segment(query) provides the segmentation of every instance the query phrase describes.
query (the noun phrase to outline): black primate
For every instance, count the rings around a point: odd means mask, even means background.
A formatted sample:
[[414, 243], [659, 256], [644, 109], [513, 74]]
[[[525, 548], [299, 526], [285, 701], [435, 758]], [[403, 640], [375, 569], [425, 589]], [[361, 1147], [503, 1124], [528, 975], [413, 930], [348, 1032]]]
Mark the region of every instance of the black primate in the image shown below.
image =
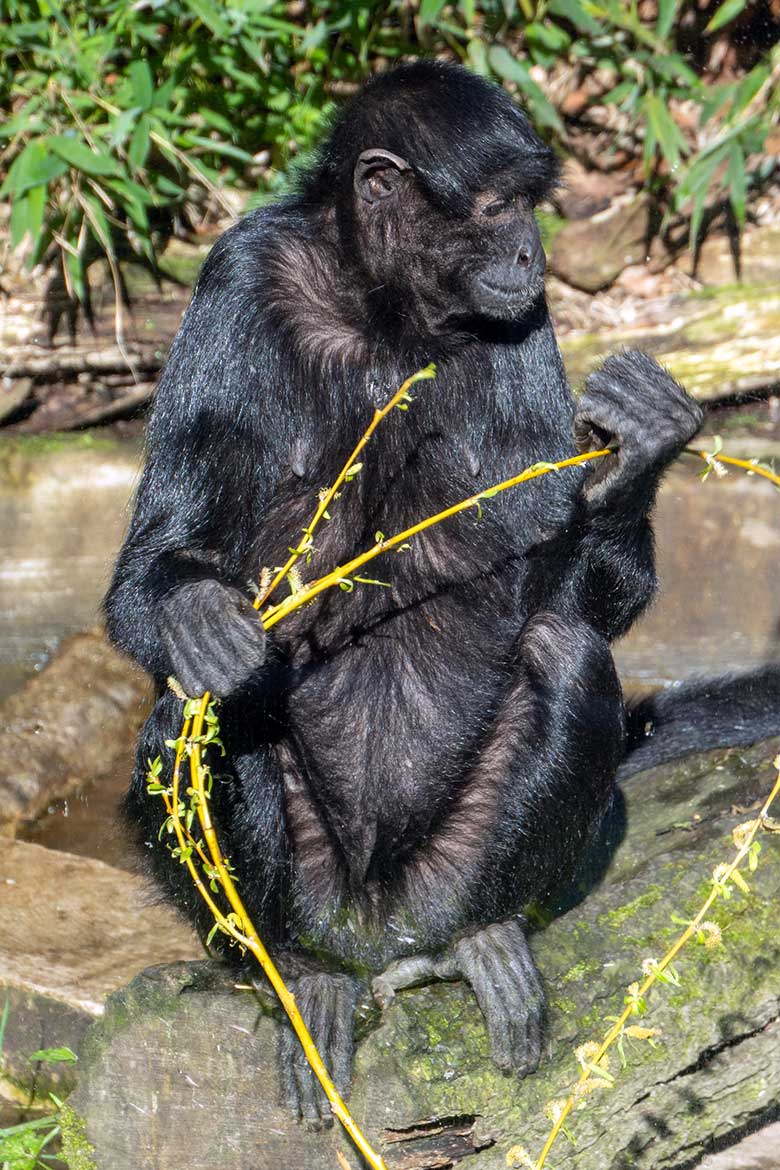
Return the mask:
[[[299, 1004], [342, 1089], [349, 1077], [357, 975], [373, 972], [378, 997], [433, 975], [468, 979], [483, 1010], [497, 1064], [527, 1074], [539, 1061], [544, 999], [519, 912], [572, 874], [610, 802], [627, 737], [623, 702], [609, 647], [648, 605], [655, 588], [650, 510], [660, 476], [701, 423], [701, 410], [654, 360], [635, 352], [611, 358], [590, 378], [576, 414], [543, 296], [544, 257], [532, 209], [556, 182], [556, 161], [505, 92], [458, 67], [427, 61], [377, 76], [345, 110], [295, 196], [249, 215], [219, 240], [205, 264], [158, 390], [135, 513], [106, 604], [111, 637], [154, 677], [161, 695], [141, 737], [137, 770], [125, 806], [170, 897], [205, 933], [212, 923], [188, 877], [157, 841], [162, 809], [145, 791], [146, 764], [180, 728], [181, 704], [165, 687], [171, 674], [194, 696], [207, 689], [223, 697], [221, 720], [227, 756], [215, 765], [214, 816], [260, 936], [279, 951], [329, 953], [339, 974], [311, 967], [295, 981]], [[393, 412], [370, 447], [365, 464], [316, 535], [316, 575], [393, 532], [539, 460], [556, 461], [609, 439], [619, 450], [589, 475], [581, 467], [550, 475], [433, 529], [402, 554], [387, 554], [371, 571], [392, 585], [325, 594], [265, 635], [247, 592], [263, 566], [281, 562], [370, 418], [405, 377], [434, 359], [437, 380], [418, 384], [408, 413]], [[287, 1095], [308, 1121], [328, 1116], [317, 1088], [287, 1035], [282, 1064]], [[645, 764], [663, 752], [662, 712], [645, 705], [630, 720], [639, 732], [658, 715], [660, 733], [641, 747]], [[760, 699], [747, 738], [775, 728]]]

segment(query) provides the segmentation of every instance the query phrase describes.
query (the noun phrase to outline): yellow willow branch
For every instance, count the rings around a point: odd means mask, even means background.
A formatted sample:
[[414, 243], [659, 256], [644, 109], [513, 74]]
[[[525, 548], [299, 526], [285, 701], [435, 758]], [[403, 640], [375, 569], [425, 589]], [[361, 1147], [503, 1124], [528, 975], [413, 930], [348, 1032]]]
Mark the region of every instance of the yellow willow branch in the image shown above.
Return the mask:
[[720, 463], [733, 465], [744, 469], [750, 474], [755, 474], [766, 478], [780, 488], [780, 475], [765, 467], [759, 465], [753, 461], [735, 458], [718, 453], [709, 453], [701, 450], [690, 448], [685, 448], [684, 453], [700, 457], [711, 466]]
[[312, 539], [314, 531], [356, 462], [359, 455], [369, 441], [380, 422], [396, 407], [402, 403], [412, 385], [419, 381], [435, 377], [435, 366], [432, 362], [424, 369], [409, 377], [396, 392], [383, 408], [375, 410], [372, 421], [348, 458], [337, 478], [329, 489], [321, 495], [319, 506], [309, 524], [303, 531], [303, 539], [291, 553], [290, 558], [277, 572], [267, 589], [254, 600], [254, 606], [257, 610], [267, 601], [301, 556], [306, 554], [313, 546]]
[[472, 507], [479, 507], [482, 501], [519, 484], [565, 468], [578, 465], [614, 453], [609, 447], [597, 451], [589, 452], [554, 463], [539, 463], [510, 478], [471, 496], [389, 538], [384, 538], [372, 547], [265, 612], [262, 616], [263, 625], [267, 630], [298, 608], [310, 601], [321, 592], [338, 584], [367, 562], [379, 555], [409, 541], [413, 537], [442, 521]]
[[[309, 1065], [317, 1077], [328, 1100], [332, 1111], [344, 1127], [357, 1148], [373, 1170], [386, 1170], [384, 1161], [371, 1147], [353, 1119], [330, 1077], [308, 1030], [297, 1008], [294, 996], [289, 991], [259, 937], [242, 903], [221, 851], [211, 818], [207, 795], [204, 786], [200, 745], [197, 741], [201, 733], [210, 695], [207, 691], [201, 698], [193, 720], [190, 759], [191, 784], [197, 798], [197, 811], [203, 833], [221, 886], [244, 930], [240, 931], [222, 915], [214, 914], [220, 925], [254, 955], [279, 998], [300, 1042]], [[213, 915], [212, 899], [206, 898]], [[203, 894], [203, 882], [198, 887]]]
[[[605, 1035], [597, 1051], [583, 1068], [578, 1081], [578, 1086], [590, 1080], [592, 1067], [597, 1065], [617, 1038], [634, 1012], [634, 1003], [645, 995], [698, 929], [715, 901], [722, 896], [723, 888], [745, 858], [774, 801], [780, 793], [780, 755], [773, 761], [778, 773], [773, 787], [756, 819], [752, 822], [749, 830], [731, 863], [721, 873], [718, 867], [714, 872], [713, 888], [697, 914], [663, 957], [657, 962], [619, 1018]], [[567, 1099], [553, 1126], [535, 1165], [535, 1170], [542, 1170], [548, 1155], [560, 1131], [578, 1099], [575, 1090]]]
[[221, 911], [203, 882], [201, 876], [187, 851], [188, 840], [192, 840], [187, 833], [178, 814], [180, 777], [181, 765], [186, 748], [186, 740], [189, 735], [191, 720], [187, 719], [184, 724], [176, 753], [173, 772], [171, 801], [164, 797], [166, 808], [169, 812], [182, 856], [187, 867], [194, 885], [208, 907], [213, 917], [220, 927], [244, 945], [248, 945], [247, 940], [243, 939]]

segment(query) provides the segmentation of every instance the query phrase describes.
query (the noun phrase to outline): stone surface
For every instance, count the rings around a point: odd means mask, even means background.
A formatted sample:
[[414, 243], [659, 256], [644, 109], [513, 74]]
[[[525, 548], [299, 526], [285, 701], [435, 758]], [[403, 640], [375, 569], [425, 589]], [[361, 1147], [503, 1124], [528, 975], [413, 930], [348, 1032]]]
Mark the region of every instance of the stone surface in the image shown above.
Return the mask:
[[54, 799], [65, 797], [86, 784], [110, 777], [119, 765], [126, 772], [130, 751], [148, 703], [150, 685], [141, 671], [109, 646], [100, 632], [85, 632], [68, 639], [48, 666], [22, 690], [2, 703], [0, 721], [4, 728], [4, 748], [0, 761], [0, 826], [11, 832], [20, 822], [30, 821], [41, 814]]
[[699, 401], [716, 401], [757, 391], [775, 392], [780, 382], [780, 293], [777, 289], [744, 287], [721, 291], [714, 295], [679, 297], [665, 304], [657, 325], [634, 328], [604, 328], [597, 332], [573, 331], [560, 341], [568, 374], [574, 387], [581, 387], [587, 375], [610, 354], [622, 349], [640, 349], [650, 354], [669, 369]]
[[[368, 1033], [359, 1046], [351, 1106], [370, 1139], [379, 1144], [390, 1168], [400, 1170], [445, 1170], [462, 1162], [475, 1170], [505, 1170], [518, 1144], [537, 1156], [548, 1129], [544, 1106], [563, 1095], [576, 1075], [575, 1046], [603, 1034], [646, 958], [660, 956], [681, 930], [670, 917], [690, 918], [707, 894], [712, 868], [733, 855], [732, 830], [770, 789], [779, 739], [754, 748], [708, 753], [634, 777], [624, 789], [628, 830], [604, 878], [584, 900], [534, 937], [533, 946], [548, 987], [551, 1017], [547, 1049], [540, 1072], [522, 1083], [500, 1074], [489, 1061], [486, 1032], [472, 996], [461, 983], [402, 992], [381, 1019], [367, 1017]], [[274, 1025], [266, 1002], [208, 963], [147, 971], [109, 1000], [105, 1017], [91, 1028], [82, 1050], [79, 1085], [69, 1102], [84, 1118], [99, 1170], [182, 1170], [212, 1170], [320, 1169], [336, 1165], [338, 1148], [352, 1168], [358, 1161], [340, 1133], [313, 1135], [285, 1117], [277, 1102]], [[780, 889], [780, 838], [766, 833], [751, 892], [719, 903], [709, 916], [723, 928], [723, 944], [713, 951], [692, 943], [677, 962], [681, 984], [651, 992], [645, 1025], [662, 1029], [658, 1044], [626, 1041], [626, 1069], [613, 1051], [614, 1087], [594, 1093], [570, 1121], [576, 1147], [560, 1139], [550, 1163], [558, 1170], [680, 1170], [773, 1117], [780, 1080], [780, 1004], [776, 899]]]
[[[779, 286], [780, 282], [780, 225], [747, 226], [741, 237], [739, 246], [740, 268], [739, 279], [747, 285]], [[703, 240], [696, 267], [696, 277], [707, 286], [731, 285], [738, 280], [732, 249], [728, 236], [712, 235]], [[691, 270], [691, 261], [689, 255], [677, 262], [686, 272]]]
[[103, 1011], [104, 998], [149, 964], [196, 958], [203, 952], [196, 937], [169, 907], [150, 904], [149, 892], [142, 880], [97, 862], [11, 840], [4, 842], [0, 862], [0, 1005], [8, 995], [9, 1010], [2, 1057], [2, 1076], [6, 1089], [28, 1092], [34, 1080], [39, 1096], [53, 1084], [67, 1088], [74, 1072], [74, 1065], [30, 1065], [29, 1056], [40, 1048], [68, 1046], [78, 1051], [86, 1026]]
[[777, 1170], [780, 1165], [780, 1123], [775, 1123], [749, 1135], [735, 1146], [720, 1153], [706, 1157], [699, 1165], [698, 1170]]
[[642, 196], [611, 206], [587, 219], [573, 221], [562, 228], [556, 235], [549, 258], [548, 267], [552, 273], [574, 287], [589, 292], [595, 292], [609, 286], [625, 267], [644, 261], [647, 253], [650, 219], [649, 205], [646, 197]]

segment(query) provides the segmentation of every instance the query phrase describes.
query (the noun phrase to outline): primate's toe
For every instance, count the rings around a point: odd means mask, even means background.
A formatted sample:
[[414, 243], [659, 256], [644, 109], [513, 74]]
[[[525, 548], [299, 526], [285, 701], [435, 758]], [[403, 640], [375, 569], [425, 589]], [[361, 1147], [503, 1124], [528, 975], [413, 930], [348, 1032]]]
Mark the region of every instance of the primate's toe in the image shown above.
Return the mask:
[[394, 997], [397, 991], [429, 982], [440, 975], [436, 960], [432, 957], [424, 954], [410, 956], [394, 961], [379, 975], [372, 980], [371, 986], [374, 997], [383, 1009], [387, 1007]]
[[[357, 981], [345, 975], [319, 973], [301, 976], [288, 984], [328, 1072], [340, 1094], [346, 1094], [351, 1074], [353, 1047], [353, 1018], [359, 987]], [[279, 1050], [281, 1092], [283, 1101], [308, 1128], [317, 1130], [332, 1125], [333, 1120], [328, 1100], [307, 1061], [300, 1043], [290, 1024], [286, 1020], [281, 1027]]]
[[522, 928], [516, 920], [507, 922], [493, 924], [455, 943], [453, 953], [460, 972], [472, 987], [484, 1016], [494, 1061], [498, 1067], [507, 1072], [514, 1070], [522, 1077], [536, 1070], [540, 1060], [545, 1011], [544, 991]]

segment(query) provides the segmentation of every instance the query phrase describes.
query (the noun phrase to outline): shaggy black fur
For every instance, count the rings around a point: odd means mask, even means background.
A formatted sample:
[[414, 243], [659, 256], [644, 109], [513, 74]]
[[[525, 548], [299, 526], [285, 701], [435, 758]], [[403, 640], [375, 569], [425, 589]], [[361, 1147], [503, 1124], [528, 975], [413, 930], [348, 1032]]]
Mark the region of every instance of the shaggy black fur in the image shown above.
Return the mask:
[[[181, 705], [164, 687], [171, 673], [194, 695], [208, 688], [220, 695], [226, 758], [215, 763], [214, 815], [249, 911], [265, 941], [278, 949], [327, 951], [347, 971], [391, 969], [376, 987], [383, 997], [431, 972], [469, 980], [484, 1010], [498, 1063], [527, 1073], [539, 1062], [544, 999], [518, 915], [526, 900], [542, 897], [572, 873], [610, 802], [625, 747], [625, 715], [609, 646], [648, 605], [655, 587], [650, 513], [660, 475], [698, 428], [701, 410], [657, 363], [637, 352], [611, 358], [590, 379], [576, 415], [543, 296], [543, 256], [532, 207], [556, 183], [556, 161], [506, 94], [463, 69], [430, 62], [401, 67], [373, 80], [342, 114], [297, 195], [246, 217], [216, 244], [204, 268], [158, 389], [134, 519], [105, 605], [112, 637], [156, 679], [161, 696], [140, 740], [138, 768], [125, 806], [169, 895], [204, 933], [211, 923], [186, 874], [157, 842], [161, 806], [145, 794], [145, 764], [180, 727]], [[365, 470], [347, 488], [318, 533], [314, 573], [339, 564], [373, 541], [540, 460], [560, 460], [609, 437], [620, 449], [598, 473], [572, 468], [487, 502], [483, 516], [461, 515], [372, 566], [371, 574], [393, 585], [329, 593], [265, 635], [246, 597], [262, 566], [279, 564], [372, 415], [407, 375], [435, 359], [437, 380], [416, 385], [410, 411], [392, 413], [368, 451]], [[307, 974], [301, 987], [309, 1022], [347, 1083], [354, 997], [343, 975]], [[286, 1044], [284, 1081], [291, 1101], [310, 1122], [328, 1113]], [[658, 755], [661, 732], [643, 747], [645, 765]]]

